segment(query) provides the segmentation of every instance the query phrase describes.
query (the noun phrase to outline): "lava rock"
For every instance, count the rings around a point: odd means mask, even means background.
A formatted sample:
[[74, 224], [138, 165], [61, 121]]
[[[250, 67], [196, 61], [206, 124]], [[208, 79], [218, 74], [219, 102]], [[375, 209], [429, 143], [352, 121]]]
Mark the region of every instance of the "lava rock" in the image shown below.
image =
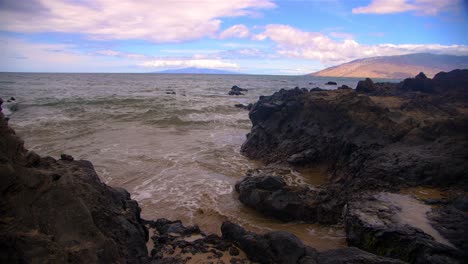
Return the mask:
[[337, 83], [333, 81], [328, 81], [328, 82], [324, 84], [326, 85], [337, 85]]
[[363, 81], [359, 81], [357, 85], [356, 90], [357, 92], [368, 93], [374, 92], [376, 89], [374, 85], [374, 82], [369, 78], [367, 78]]
[[90, 161], [81, 161], [56, 162], [51, 158], [42, 158], [33, 152], [28, 152], [24, 147], [24, 143], [7, 124], [4, 115], [0, 113], [0, 158], [1, 189], [0, 220], [0, 263], [9, 263], [143, 263], [147, 261], [146, 242], [149, 236], [140, 216], [140, 209], [136, 201], [131, 200], [129, 193], [122, 189], [112, 188], [101, 182]]
[[[419, 221], [417, 226], [412, 222], [406, 220], [402, 213], [408, 210], [419, 212], [419, 208], [429, 207], [422, 204], [418, 205], [417, 201], [412, 198], [406, 197], [402, 195], [382, 193], [369, 197], [368, 199], [348, 204], [347, 210], [345, 216], [345, 225], [347, 236], [347, 241], [350, 246], [355, 246], [367, 251], [387, 257], [397, 258], [410, 263], [459, 263], [462, 258], [462, 253], [450, 246], [434, 240], [432, 236], [424, 232], [421, 228], [425, 228], [426, 232], [435, 231], [430, 227]], [[420, 217], [426, 217], [423, 210]], [[404, 207], [404, 204], [408, 204], [408, 208]]]

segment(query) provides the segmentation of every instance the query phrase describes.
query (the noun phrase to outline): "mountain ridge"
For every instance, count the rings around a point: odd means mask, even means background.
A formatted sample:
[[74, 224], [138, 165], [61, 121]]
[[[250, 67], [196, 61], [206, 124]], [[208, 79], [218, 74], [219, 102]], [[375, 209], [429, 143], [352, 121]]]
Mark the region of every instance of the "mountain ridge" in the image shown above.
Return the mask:
[[389, 56], [382, 56], [358, 59], [345, 63], [327, 68], [323, 70], [309, 74], [313, 76], [340, 77], [361, 77], [378, 78], [401, 79], [408, 78], [414, 76], [420, 72], [424, 72], [427, 76], [431, 78], [437, 73], [443, 71], [450, 71], [454, 69], [464, 69], [468, 68], [468, 56], [442, 55], [427, 53], [413, 53], [413, 54]]

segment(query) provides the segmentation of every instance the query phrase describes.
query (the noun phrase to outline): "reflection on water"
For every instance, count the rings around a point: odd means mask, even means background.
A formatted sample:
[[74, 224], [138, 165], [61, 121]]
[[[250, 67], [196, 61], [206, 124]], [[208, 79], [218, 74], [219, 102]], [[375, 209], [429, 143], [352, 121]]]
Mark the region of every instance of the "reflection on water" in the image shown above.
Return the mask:
[[[235, 182], [241, 179], [247, 170], [259, 165], [238, 153], [251, 125], [247, 111], [233, 107], [239, 103], [246, 104], [255, 102], [260, 95], [268, 95], [283, 88], [303, 87], [312, 88], [308, 83], [324, 84], [327, 79], [308, 76], [248, 76], [125, 74], [16, 74], [0, 73], [0, 89], [2, 97], [14, 96], [19, 102], [18, 111], [12, 114], [10, 123], [26, 141], [26, 147], [42, 155], [58, 156], [62, 153], [72, 154], [76, 159], [91, 160], [102, 180], [110, 185], [126, 188], [142, 207], [142, 217], [149, 219], [164, 218], [183, 220], [186, 225], [199, 224], [201, 228], [209, 232], [218, 233], [222, 221], [229, 220], [239, 223], [253, 231], [287, 230], [294, 233], [307, 243], [319, 249], [337, 248], [344, 245], [344, 234], [342, 229], [295, 223], [282, 223], [262, 216], [240, 204], [233, 189]], [[321, 185], [327, 178], [317, 170], [297, 170], [290, 172], [291, 183]], [[228, 96], [227, 92], [233, 84], [250, 90], [243, 96]], [[338, 83], [354, 87], [357, 79], [335, 79]], [[165, 94], [169, 90], [176, 94]]]

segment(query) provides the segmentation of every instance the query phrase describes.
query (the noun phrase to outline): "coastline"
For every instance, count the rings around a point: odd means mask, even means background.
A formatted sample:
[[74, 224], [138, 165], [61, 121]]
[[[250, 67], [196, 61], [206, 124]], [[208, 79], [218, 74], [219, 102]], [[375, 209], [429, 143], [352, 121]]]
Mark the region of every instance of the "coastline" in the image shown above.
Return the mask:
[[[399, 258], [412, 263], [447, 261], [454, 263], [465, 257], [452, 245], [440, 244], [417, 227], [387, 234], [400, 242], [396, 244], [376, 239], [371, 243], [365, 239], [401, 226], [401, 222], [393, 222], [398, 210], [388, 204], [394, 203], [393, 196], [386, 195], [387, 191], [396, 192], [400, 187], [431, 184], [449, 189], [457, 184], [466, 189], [466, 179], [458, 171], [466, 171], [463, 162], [458, 169], [449, 159], [456, 157], [463, 152], [466, 137], [457, 134], [466, 122], [463, 116], [454, 120], [462, 123], [450, 123], [450, 130], [443, 127], [447, 122], [432, 124], [428, 133], [438, 132], [459, 144], [453, 149], [432, 148], [443, 152], [446, 160], [439, 160], [437, 164], [446, 165], [443, 169], [419, 179], [413, 169], [422, 160], [434, 161], [427, 155], [419, 156], [409, 164], [405, 164], [407, 179], [394, 178], [395, 171], [402, 170], [395, 163], [386, 170], [378, 166], [387, 164], [378, 158], [373, 161], [372, 157], [382, 157], [382, 147], [397, 142], [394, 136], [402, 133], [386, 118], [394, 109], [374, 98], [385, 97], [399, 98], [408, 92], [418, 95], [407, 100], [414, 100], [407, 107], [426, 109], [428, 105], [440, 104], [440, 98], [450, 98], [449, 104], [464, 104], [463, 91], [454, 86], [453, 93], [442, 94], [436, 88], [434, 94], [420, 100], [419, 95], [428, 91], [414, 90], [421, 82], [424, 89], [429, 80], [417, 78], [398, 85], [361, 83], [356, 91], [347, 90], [310, 92], [302, 89], [285, 90], [260, 99], [249, 112], [254, 126], [242, 150], [250, 158], [263, 159], [268, 163], [281, 162], [305, 166], [316, 163], [327, 164], [330, 176], [328, 182], [316, 188], [291, 188], [277, 176], [273, 179], [274, 168], [261, 175], [250, 174], [237, 188], [242, 197], [249, 197], [243, 203], [255, 207], [261, 202], [259, 208], [269, 210], [268, 206], [282, 214], [285, 206], [293, 216], [282, 220], [301, 220], [330, 224], [344, 221], [350, 245], [387, 257]], [[34, 198], [61, 186], [61, 182], [77, 183], [76, 177], [87, 178], [84, 192], [73, 193], [82, 202], [92, 189], [99, 192], [85, 205], [91, 212], [92, 221], [85, 220], [86, 227], [111, 239], [95, 240], [67, 231], [77, 223], [67, 221], [62, 223], [65, 229], [53, 229], [34, 222], [24, 231], [22, 226], [7, 219], [2, 226], [11, 236], [2, 237], [1, 241], [16, 241], [20, 237], [26, 243], [15, 244], [18, 248], [9, 248], [5, 255], [14, 249], [13, 257], [40, 257], [29, 246], [40, 242], [53, 253], [57, 259], [67, 261], [65, 252], [78, 260], [122, 262], [125, 258], [128, 262], [139, 263], [164, 259], [165, 255], [157, 255], [168, 245], [182, 248], [199, 247], [194, 253], [203, 252], [205, 243], [214, 246], [229, 242], [236, 244], [222, 247], [230, 255], [238, 251], [253, 260], [265, 263], [325, 263], [334, 259], [338, 263], [352, 262], [356, 256], [368, 259], [370, 263], [401, 263], [397, 260], [384, 259], [354, 248], [329, 251], [319, 253], [303, 244], [291, 234], [273, 232], [261, 235], [251, 233], [234, 224], [227, 222], [222, 229], [222, 237], [205, 236], [199, 229], [181, 226], [180, 222], [145, 221], [140, 218], [138, 205], [125, 190], [111, 188], [100, 182], [90, 162], [75, 161], [65, 155], [60, 161], [49, 157], [41, 157], [23, 148], [23, 143], [8, 126], [5, 117], [0, 113], [4, 156], [2, 165], [3, 175], [9, 176], [2, 185], [2, 196], [8, 197], [1, 210], [12, 213], [12, 219], [28, 220], [28, 215], [9, 207], [20, 193]], [[301, 141], [305, 127], [294, 128], [305, 119], [310, 120], [312, 116], [326, 119], [318, 125], [326, 129], [329, 136], [334, 133], [353, 140], [351, 144], [339, 142], [333, 137], [330, 145], [326, 140], [315, 137], [313, 142]], [[324, 109], [338, 110], [332, 120], [338, 120], [342, 116], [349, 116], [349, 109], [358, 109], [358, 118], [346, 121], [371, 120], [374, 126], [353, 128], [358, 134], [340, 134], [340, 122], [328, 122], [326, 115], [310, 115], [316, 111], [320, 113]], [[147, 224], [156, 226], [159, 232], [155, 239], [156, 252], [149, 257], [146, 251]], [[436, 219], [443, 213], [458, 217], [454, 203], [459, 197], [439, 201], [444, 206], [431, 218]], [[92, 223], [101, 218], [100, 213], [110, 213], [122, 226], [113, 226], [107, 231], [104, 225], [95, 227]], [[46, 217], [46, 222], [63, 217], [63, 210], [74, 210], [67, 201], [63, 207], [51, 214], [43, 211], [40, 205], [37, 215]], [[426, 139], [427, 134], [414, 132], [404, 134], [411, 136], [410, 146], [418, 145], [420, 139]], [[177, 239], [187, 234], [203, 236], [195, 245]], [[289, 197], [292, 207], [275, 203], [276, 195]], [[284, 252], [274, 246], [282, 241], [292, 243], [289, 251]], [[124, 229], [135, 235], [133, 240], [119, 235]], [[106, 193], [114, 205], [99, 204]], [[278, 142], [288, 142], [283, 146], [268, 138], [279, 133]], [[382, 220], [386, 225], [373, 225], [365, 220]], [[451, 76], [442, 76], [444, 83], [452, 85]], [[56, 240], [55, 236], [72, 234], [70, 238]], [[458, 237], [448, 237], [461, 246], [465, 241], [457, 241]], [[282, 131], [291, 134], [293, 138], [282, 138]], [[387, 215], [378, 215], [382, 208], [388, 208]], [[426, 248], [423, 252], [412, 252], [415, 247]], [[450, 119], [455, 114], [442, 107]], [[92, 243], [84, 248], [80, 248], [84, 240]], [[358, 162], [354, 161], [351, 153], [358, 153]], [[283, 123], [277, 123], [285, 117], [294, 117]], [[284, 130], [289, 123], [293, 125], [292, 131]], [[327, 128], [327, 122], [338, 127], [331, 129]], [[414, 153], [407, 148], [398, 153]], [[452, 169], [444, 174], [447, 167], [455, 168], [455, 177]], [[64, 199], [68, 199], [71, 193], [63, 192]], [[211, 253], [219, 257], [220, 248]], [[311, 146], [329, 148], [311, 150]], [[54, 199], [50, 198], [48, 204], [55, 205]], [[297, 217], [298, 210], [307, 214]], [[306, 130], [309, 138], [315, 132]], [[369, 201], [364, 210], [362, 201]], [[420, 206], [422, 202], [410, 200]], [[444, 145], [435, 139], [428, 140]], [[405, 123], [404, 129], [412, 126]], [[247, 261], [245, 256], [238, 261]], [[75, 240], [79, 244], [68, 244]], [[327, 160], [334, 155], [335, 160]], [[261, 251], [248, 251], [256, 248]]]

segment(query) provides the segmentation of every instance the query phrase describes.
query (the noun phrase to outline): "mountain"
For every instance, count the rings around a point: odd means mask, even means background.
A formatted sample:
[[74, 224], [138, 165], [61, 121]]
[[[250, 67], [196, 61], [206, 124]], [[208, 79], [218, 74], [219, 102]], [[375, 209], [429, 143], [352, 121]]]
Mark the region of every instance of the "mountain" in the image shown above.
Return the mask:
[[350, 62], [335, 66], [310, 74], [310, 75], [315, 76], [346, 77], [363, 77], [378, 78], [401, 79], [415, 76], [420, 72], [424, 72], [426, 76], [431, 78], [437, 73], [441, 71], [450, 71], [454, 69], [468, 69], [468, 56], [440, 55], [425, 53], [415, 53], [406, 55], [373, 57], [355, 60]]
[[238, 72], [237, 72], [221, 70], [215, 69], [201, 68], [189, 67], [191, 68], [173, 69], [156, 72], [153, 73], [175, 74], [242, 74]]

